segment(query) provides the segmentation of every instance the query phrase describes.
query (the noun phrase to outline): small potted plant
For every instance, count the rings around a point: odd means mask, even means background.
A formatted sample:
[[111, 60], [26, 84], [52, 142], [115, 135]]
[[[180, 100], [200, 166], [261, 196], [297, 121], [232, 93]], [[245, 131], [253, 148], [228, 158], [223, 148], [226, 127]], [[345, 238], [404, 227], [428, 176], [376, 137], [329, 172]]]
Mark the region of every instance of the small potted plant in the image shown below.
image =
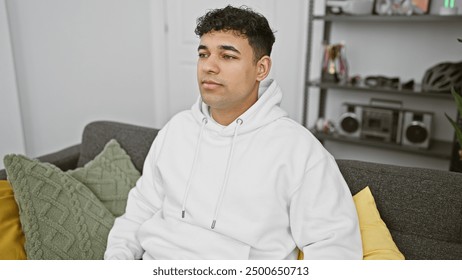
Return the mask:
[[[446, 117], [450, 122], [454, 128], [456, 136], [457, 141], [459, 144], [459, 159], [461, 159], [462, 161], [462, 150], [460, 149], [462, 146], [462, 129], [456, 121], [451, 118], [445, 113]], [[454, 88], [451, 88], [451, 93], [455, 100], [458, 113], [458, 114], [462, 116], [462, 96], [456, 92]]]
[[[449, 120], [453, 127], [455, 131], [457, 141], [459, 145], [459, 149], [458, 153], [459, 155], [459, 159], [462, 160], [462, 129], [460, 125], [445, 113], [447, 119]], [[459, 93], [458, 94], [454, 88], [451, 88], [451, 93], [456, 103], [457, 111], [458, 111], [458, 115], [462, 116], [462, 97]], [[461, 43], [462, 43], [462, 37], [457, 40]]]

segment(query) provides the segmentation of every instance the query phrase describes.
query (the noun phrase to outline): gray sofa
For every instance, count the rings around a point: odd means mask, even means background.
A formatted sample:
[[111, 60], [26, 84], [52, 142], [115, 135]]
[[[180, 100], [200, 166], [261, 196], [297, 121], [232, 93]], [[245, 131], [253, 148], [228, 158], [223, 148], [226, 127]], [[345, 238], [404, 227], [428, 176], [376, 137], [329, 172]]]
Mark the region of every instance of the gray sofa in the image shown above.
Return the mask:
[[[382, 218], [388, 227], [398, 247], [407, 259], [462, 259], [462, 173], [396, 166], [348, 160], [338, 160], [338, 165], [348, 184], [353, 195], [366, 186], [369, 186], [376, 200], [377, 206]], [[64, 170], [80, 167], [94, 158], [103, 148], [110, 139], [117, 139], [120, 144], [130, 156], [136, 168], [142, 172], [144, 159], [147, 154], [151, 144], [157, 134], [158, 130], [134, 125], [103, 121], [97, 121], [89, 124], [85, 127], [81, 143], [49, 155], [38, 157], [39, 160], [52, 163]], [[0, 180], [6, 179], [6, 174], [4, 170], [0, 170]]]

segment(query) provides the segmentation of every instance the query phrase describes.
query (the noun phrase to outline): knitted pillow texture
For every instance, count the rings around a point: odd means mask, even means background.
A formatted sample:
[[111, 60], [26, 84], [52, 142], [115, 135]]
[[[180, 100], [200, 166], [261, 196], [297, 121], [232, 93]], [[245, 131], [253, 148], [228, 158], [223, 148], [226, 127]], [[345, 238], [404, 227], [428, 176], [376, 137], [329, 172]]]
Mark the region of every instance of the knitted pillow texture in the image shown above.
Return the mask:
[[4, 161], [9, 180], [14, 190], [14, 195], [19, 207], [20, 219], [25, 236], [25, 248], [28, 259], [103, 259], [107, 241], [107, 237], [112, 226], [115, 218], [89, 188], [71, 176], [53, 165], [33, 160], [21, 155], [6, 155]]
[[101, 153], [83, 167], [66, 172], [70, 175], [88, 187], [111, 213], [117, 217], [124, 213], [129, 192], [141, 175], [132, 162], [128, 154], [121, 147], [117, 141], [113, 139], [108, 142]]
[[107, 143], [102, 152], [82, 168], [65, 172], [51, 164], [39, 162], [20, 155], [9, 155], [4, 157], [5, 166], [19, 206], [21, 223], [26, 237], [25, 249], [29, 259], [102, 259], [106, 248], [107, 237], [114, 221], [114, 216], [118, 216], [124, 213], [129, 190], [135, 185], [140, 174], [134, 166], [129, 157], [116, 140], [112, 140]]

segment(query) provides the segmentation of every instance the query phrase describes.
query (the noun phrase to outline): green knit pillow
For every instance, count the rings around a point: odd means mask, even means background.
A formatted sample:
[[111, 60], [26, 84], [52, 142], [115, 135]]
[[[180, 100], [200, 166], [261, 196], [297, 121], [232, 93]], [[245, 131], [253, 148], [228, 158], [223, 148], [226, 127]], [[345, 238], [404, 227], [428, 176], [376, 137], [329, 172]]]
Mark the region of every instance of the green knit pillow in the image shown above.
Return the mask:
[[117, 217], [123, 214], [125, 210], [128, 194], [131, 188], [135, 186], [137, 180], [140, 176], [140, 172], [135, 167], [127, 153], [122, 149], [117, 141], [113, 139], [107, 143], [105, 147], [101, 153], [83, 167], [75, 170], [68, 171], [69, 174], [89, 188], [99, 199], [113, 215]]
[[105, 251], [108, 235], [114, 221], [114, 217], [93, 193], [87, 187], [71, 176], [53, 165], [33, 160], [21, 155], [6, 155], [4, 161], [9, 180], [14, 190], [14, 195], [19, 207], [21, 224], [26, 238], [25, 247], [28, 259], [102, 259]]

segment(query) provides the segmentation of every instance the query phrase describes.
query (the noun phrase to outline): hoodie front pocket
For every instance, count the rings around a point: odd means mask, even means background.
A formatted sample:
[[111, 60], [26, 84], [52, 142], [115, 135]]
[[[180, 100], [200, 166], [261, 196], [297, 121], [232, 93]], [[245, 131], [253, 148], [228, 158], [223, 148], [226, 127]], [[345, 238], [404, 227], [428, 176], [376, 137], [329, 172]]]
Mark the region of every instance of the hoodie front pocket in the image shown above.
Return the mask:
[[229, 237], [212, 230], [193, 225], [174, 219], [165, 219], [160, 211], [149, 220], [144, 223], [140, 228], [137, 236], [142, 246], [146, 252], [144, 258], [163, 259], [249, 259], [250, 246], [233, 238]]

